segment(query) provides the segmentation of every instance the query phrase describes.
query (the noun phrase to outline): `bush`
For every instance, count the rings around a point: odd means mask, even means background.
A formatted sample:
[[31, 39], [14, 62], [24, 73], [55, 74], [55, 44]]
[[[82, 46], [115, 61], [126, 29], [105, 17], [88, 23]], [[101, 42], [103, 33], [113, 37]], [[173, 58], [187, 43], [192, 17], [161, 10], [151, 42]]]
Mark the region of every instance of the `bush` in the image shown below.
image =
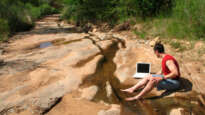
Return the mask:
[[9, 29], [8, 22], [4, 19], [0, 19], [0, 41], [3, 41], [7, 39], [9, 33]]
[[91, 21], [89, 22], [106, 21], [111, 21], [115, 20], [115, 16], [113, 12], [114, 11], [113, 8], [114, 7], [116, 3], [111, 0], [112, 1], [104, 0], [83, 0], [85, 1], [79, 0], [66, 0], [64, 1], [66, 6], [64, 11], [63, 12], [63, 18], [64, 18], [75, 21], [81, 23], [85, 23]]
[[106, 21], [110, 23], [116, 22], [118, 20], [125, 20], [131, 17], [136, 16], [138, 15], [143, 17], [143, 18], [147, 17], [154, 16], [161, 12], [170, 10], [172, 5], [172, 1], [170, 0], [64, 0], [65, 4], [65, 8], [63, 12], [63, 18], [69, 19], [78, 22], [85, 22], [92, 21], [90, 22], [102, 21]]
[[[46, 15], [51, 14], [56, 12], [55, 8], [53, 8], [47, 3], [50, 3], [43, 0], [14, 0], [16, 1], [10, 0], [1, 0], [0, 3], [0, 7], [1, 31], [4, 32], [11, 32], [9, 33], [3, 33], [7, 36], [8, 34], [12, 34], [16, 32], [23, 31], [31, 29], [34, 25], [34, 21], [39, 18]], [[5, 31], [2, 30], [5, 29]], [[2, 39], [2, 34], [1, 37]], [[2, 21], [3, 20], [5, 21]], [[4, 26], [6, 27], [3, 27]]]
[[40, 6], [41, 17], [42, 16], [49, 15], [55, 13], [57, 13], [57, 10], [56, 9], [52, 7], [47, 4], [44, 4]]

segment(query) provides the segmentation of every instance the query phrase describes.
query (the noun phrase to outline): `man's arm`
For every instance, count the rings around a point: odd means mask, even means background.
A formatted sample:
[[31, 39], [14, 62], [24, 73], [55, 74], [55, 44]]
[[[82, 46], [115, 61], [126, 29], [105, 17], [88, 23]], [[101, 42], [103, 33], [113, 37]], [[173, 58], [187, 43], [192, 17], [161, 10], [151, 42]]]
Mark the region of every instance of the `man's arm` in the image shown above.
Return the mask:
[[165, 76], [164, 75], [164, 79], [174, 78], [179, 75], [178, 69], [177, 69], [176, 65], [175, 65], [173, 60], [168, 60], [166, 63], [167, 66], [171, 72], [171, 73]]

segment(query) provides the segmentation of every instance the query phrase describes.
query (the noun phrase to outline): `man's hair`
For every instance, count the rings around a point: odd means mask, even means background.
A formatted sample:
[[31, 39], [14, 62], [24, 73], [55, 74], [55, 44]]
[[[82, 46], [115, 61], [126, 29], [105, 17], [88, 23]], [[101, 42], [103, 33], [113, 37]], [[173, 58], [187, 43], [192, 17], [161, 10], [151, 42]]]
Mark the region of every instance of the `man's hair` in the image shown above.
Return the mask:
[[156, 43], [154, 47], [154, 51], [158, 51], [160, 53], [164, 53], [165, 52], [163, 44], [159, 43]]

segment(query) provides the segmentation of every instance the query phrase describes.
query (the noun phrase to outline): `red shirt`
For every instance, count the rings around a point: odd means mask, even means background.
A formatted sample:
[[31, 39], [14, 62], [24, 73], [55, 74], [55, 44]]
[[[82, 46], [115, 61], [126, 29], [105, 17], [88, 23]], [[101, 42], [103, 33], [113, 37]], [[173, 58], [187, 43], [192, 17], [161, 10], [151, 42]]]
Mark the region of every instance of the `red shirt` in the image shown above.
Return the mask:
[[180, 76], [180, 72], [179, 65], [175, 58], [172, 56], [167, 54], [162, 60], [162, 64], [160, 65], [162, 65], [162, 69], [163, 75], [167, 75], [167, 74], [171, 73], [171, 72], [167, 66], [166, 63], [168, 60], [173, 60], [173, 61], [176, 66], [179, 73], [179, 76], [175, 76], [177, 77], [172, 79], [178, 79]]

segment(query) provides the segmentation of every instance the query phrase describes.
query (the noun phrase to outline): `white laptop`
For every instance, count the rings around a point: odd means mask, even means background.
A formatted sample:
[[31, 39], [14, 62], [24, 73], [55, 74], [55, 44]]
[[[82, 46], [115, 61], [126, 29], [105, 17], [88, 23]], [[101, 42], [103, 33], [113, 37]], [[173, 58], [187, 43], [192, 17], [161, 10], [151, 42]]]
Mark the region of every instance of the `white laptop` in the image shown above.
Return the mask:
[[136, 66], [136, 72], [133, 77], [136, 78], [143, 78], [150, 74], [151, 68], [151, 64], [149, 63], [137, 63]]

